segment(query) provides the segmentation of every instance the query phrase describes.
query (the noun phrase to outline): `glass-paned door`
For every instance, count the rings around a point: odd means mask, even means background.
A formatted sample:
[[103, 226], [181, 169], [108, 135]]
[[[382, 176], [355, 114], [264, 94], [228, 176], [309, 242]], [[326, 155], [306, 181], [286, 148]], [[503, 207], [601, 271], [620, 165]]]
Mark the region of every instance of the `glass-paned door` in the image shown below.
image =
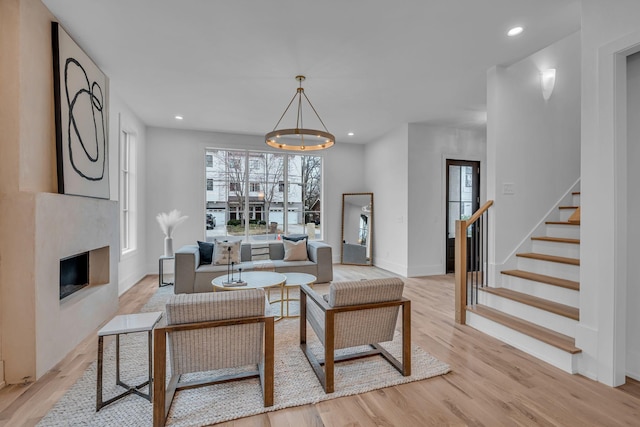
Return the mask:
[[[476, 161], [452, 160], [447, 160], [446, 166], [447, 172], [447, 197], [446, 204], [447, 208], [446, 243], [446, 273], [452, 273], [455, 269], [455, 229], [456, 221], [470, 218], [475, 211], [479, 208], [479, 189], [480, 163]], [[469, 234], [473, 231], [469, 229]]]

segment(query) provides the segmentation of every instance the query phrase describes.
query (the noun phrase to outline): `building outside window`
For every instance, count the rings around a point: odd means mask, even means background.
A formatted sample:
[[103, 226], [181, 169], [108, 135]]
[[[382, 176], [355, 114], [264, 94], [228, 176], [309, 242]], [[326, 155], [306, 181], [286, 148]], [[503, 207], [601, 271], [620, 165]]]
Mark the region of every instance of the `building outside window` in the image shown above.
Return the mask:
[[312, 222], [315, 235], [310, 238], [322, 238], [320, 205], [322, 184], [322, 157], [279, 153], [238, 150], [208, 149], [205, 155], [212, 157], [211, 166], [206, 166], [207, 185], [206, 190], [206, 217], [215, 217], [215, 227], [205, 230], [208, 240], [218, 236], [234, 235], [241, 236], [247, 241], [261, 241], [277, 239], [280, 234], [306, 234], [310, 229], [305, 225]]

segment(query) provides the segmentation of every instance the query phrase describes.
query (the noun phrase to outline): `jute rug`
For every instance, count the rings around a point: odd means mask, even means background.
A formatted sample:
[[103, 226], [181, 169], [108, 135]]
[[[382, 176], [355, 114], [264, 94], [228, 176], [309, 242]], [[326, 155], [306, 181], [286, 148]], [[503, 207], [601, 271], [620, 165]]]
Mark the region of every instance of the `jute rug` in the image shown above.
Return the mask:
[[[181, 391], [175, 395], [167, 426], [203, 426], [284, 408], [314, 403], [441, 375], [450, 371], [449, 366], [430, 355], [417, 346], [412, 346], [412, 376], [404, 377], [389, 364], [380, 357], [373, 357], [335, 365], [335, 392], [326, 395], [298, 345], [298, 319], [283, 319], [275, 324], [275, 406], [264, 408], [259, 380], [253, 379]], [[152, 422], [152, 405], [147, 400], [131, 394], [95, 413], [96, 389], [96, 363], [94, 362], [83, 375], [40, 422], [37, 426], [150, 426]], [[121, 379], [130, 385], [145, 382], [147, 375], [147, 351], [146, 332], [121, 336]], [[103, 401], [125, 390], [115, 385], [115, 345], [112, 341], [105, 349], [104, 358]], [[173, 286], [167, 286], [159, 289], [141, 311], [163, 311], [166, 299], [173, 294]], [[398, 335], [392, 343], [382, 343], [394, 356], [401, 358], [400, 340]], [[310, 329], [307, 340], [318, 355], [323, 353], [314, 333]]]

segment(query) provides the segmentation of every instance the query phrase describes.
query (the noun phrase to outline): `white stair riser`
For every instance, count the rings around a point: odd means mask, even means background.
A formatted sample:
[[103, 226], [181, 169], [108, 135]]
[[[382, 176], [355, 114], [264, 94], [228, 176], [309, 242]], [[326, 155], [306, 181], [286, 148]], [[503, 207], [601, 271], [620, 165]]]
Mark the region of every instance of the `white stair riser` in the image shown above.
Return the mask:
[[546, 328], [571, 337], [575, 337], [575, 332], [578, 322], [572, 319], [552, 313], [496, 295], [483, 292], [479, 292], [479, 302], [504, 313], [512, 315]]
[[555, 224], [546, 224], [546, 235], [550, 237], [554, 237], [571, 238], [580, 239], [580, 227], [575, 225]]
[[568, 221], [568, 220], [573, 213], [574, 213], [576, 209], [559, 209], [560, 215], [560, 221]]
[[578, 244], [557, 242], [538, 240], [532, 240], [532, 252], [542, 254], [574, 258], [580, 258], [580, 245]]
[[579, 266], [567, 264], [545, 261], [522, 257], [517, 257], [517, 269], [534, 273], [542, 274], [574, 281], [579, 281], [579, 272], [580, 274]]
[[513, 346], [566, 372], [572, 374], [577, 373], [578, 360], [581, 354], [571, 354], [507, 327], [503, 325], [468, 311], [466, 319], [468, 325]]
[[580, 196], [579, 194], [577, 195], [572, 195], [573, 206], [580, 206]]
[[502, 277], [502, 286], [515, 291], [542, 298], [551, 301], [579, 308], [579, 291], [560, 287], [517, 277], [504, 274]]

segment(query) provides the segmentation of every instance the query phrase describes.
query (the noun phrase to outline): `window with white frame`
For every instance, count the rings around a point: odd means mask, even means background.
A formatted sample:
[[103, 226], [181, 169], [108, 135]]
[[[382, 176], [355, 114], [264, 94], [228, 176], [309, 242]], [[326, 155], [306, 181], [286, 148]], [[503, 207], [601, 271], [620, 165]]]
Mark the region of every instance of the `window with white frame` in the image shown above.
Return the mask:
[[216, 224], [225, 226], [205, 230], [207, 238], [229, 235], [243, 236], [246, 241], [276, 239], [281, 234], [306, 234], [315, 229], [312, 239], [322, 239], [321, 216], [322, 174], [322, 156], [239, 150], [212, 149], [206, 149], [205, 155], [207, 159], [205, 171], [207, 182], [205, 206], [208, 214], [215, 216]]
[[136, 223], [134, 214], [136, 201], [135, 170], [136, 166], [135, 157], [135, 138], [132, 133], [123, 130], [121, 133], [120, 148], [120, 213], [121, 217], [120, 228], [121, 253], [133, 251], [136, 247]]

